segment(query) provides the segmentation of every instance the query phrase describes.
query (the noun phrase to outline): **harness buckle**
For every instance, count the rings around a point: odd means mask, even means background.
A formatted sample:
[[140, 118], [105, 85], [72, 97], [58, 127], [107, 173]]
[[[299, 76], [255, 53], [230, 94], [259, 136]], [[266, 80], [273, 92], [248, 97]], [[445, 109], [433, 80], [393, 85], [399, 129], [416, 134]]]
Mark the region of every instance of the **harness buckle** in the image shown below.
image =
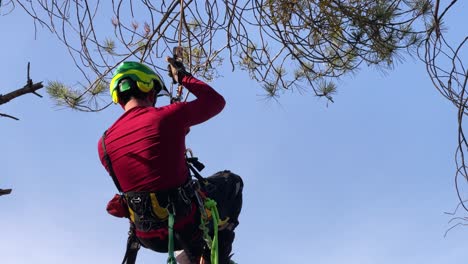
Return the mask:
[[172, 199], [169, 198], [168, 201], [168, 203], [165, 209], [168, 210], [169, 214], [172, 214], [174, 216], [176, 215], [176, 211], [174, 201], [173, 203]]
[[190, 186], [194, 192], [195, 193], [200, 190], [200, 185], [199, 181], [193, 180], [189, 183], [190, 185]]
[[136, 204], [140, 203], [141, 201], [141, 197], [137, 196], [139, 197], [132, 197], [131, 199], [131, 203]]

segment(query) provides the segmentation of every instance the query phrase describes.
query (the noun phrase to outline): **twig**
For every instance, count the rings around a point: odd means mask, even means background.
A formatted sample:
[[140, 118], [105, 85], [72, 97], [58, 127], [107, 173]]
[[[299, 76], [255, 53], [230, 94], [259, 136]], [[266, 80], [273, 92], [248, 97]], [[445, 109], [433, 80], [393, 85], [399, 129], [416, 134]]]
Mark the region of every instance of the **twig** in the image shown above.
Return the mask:
[[6, 114], [0, 113], [0, 116], [5, 117], [7, 117], [15, 120], [19, 120], [19, 119], [13, 116]]
[[456, 207], [453, 211], [454, 212], [443, 212], [446, 214], [454, 216], [457, 212], [460, 206], [462, 206], [463, 203], [468, 202], [468, 200], [462, 200], [464, 201], [460, 201]]

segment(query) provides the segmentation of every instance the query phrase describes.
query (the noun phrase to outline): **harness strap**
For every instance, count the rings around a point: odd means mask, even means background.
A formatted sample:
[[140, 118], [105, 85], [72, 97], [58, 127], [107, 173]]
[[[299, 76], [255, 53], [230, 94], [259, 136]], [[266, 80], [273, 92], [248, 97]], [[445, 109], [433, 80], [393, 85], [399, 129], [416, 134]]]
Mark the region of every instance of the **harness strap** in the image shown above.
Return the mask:
[[140, 248], [140, 244], [135, 234], [134, 229], [134, 225], [132, 224], [130, 225], [129, 236], [127, 242], [127, 246], [125, 255], [123, 259], [122, 264], [135, 264], [136, 262], [137, 254]]
[[187, 165], [189, 169], [193, 174], [194, 177], [200, 182], [205, 184], [206, 183], [206, 179], [198, 172], [201, 171], [204, 167], [204, 166], [200, 161], [199, 163], [198, 158], [190, 157], [186, 157]]
[[[137, 237], [136, 237], [134, 224], [130, 224], [129, 237], [128, 235], [126, 251], [123, 259], [122, 264], [135, 264], [138, 252], [140, 248], [140, 243]], [[105, 161], [108, 169], [109, 174], [112, 178], [113, 182], [120, 193], [124, 193], [116, 177], [112, 164], [111, 160], [107, 152], [106, 147], [105, 141], [107, 130], [103, 134], [101, 138], [101, 142]]]
[[106, 150], [106, 146], [105, 141], [107, 130], [105, 130], [101, 138], [101, 143], [104, 155], [104, 157], [103, 157], [106, 163], [108, 170], [110, 176], [111, 176], [114, 183], [119, 192], [121, 193], [123, 192], [121, 187], [115, 175], [115, 172], [114, 172], [111, 160]]

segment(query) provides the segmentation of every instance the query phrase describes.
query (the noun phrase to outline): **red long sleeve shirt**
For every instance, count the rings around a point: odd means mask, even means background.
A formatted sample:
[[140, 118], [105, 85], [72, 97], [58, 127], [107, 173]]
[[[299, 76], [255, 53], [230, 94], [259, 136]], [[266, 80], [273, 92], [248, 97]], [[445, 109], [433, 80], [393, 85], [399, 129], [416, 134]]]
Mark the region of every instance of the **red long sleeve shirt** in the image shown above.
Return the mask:
[[[187, 180], [188, 170], [185, 161], [185, 137], [189, 127], [204, 122], [219, 113], [224, 108], [225, 102], [223, 97], [207, 84], [193, 77], [187, 76], [182, 80], [183, 85], [197, 98], [190, 102], [180, 102], [162, 107], [135, 107], [125, 112], [107, 131], [105, 142], [107, 152], [111, 160], [115, 174], [124, 192], [131, 191], [153, 191], [170, 189], [180, 186]], [[100, 139], [97, 147], [102, 165], [108, 170], [104, 157]]]

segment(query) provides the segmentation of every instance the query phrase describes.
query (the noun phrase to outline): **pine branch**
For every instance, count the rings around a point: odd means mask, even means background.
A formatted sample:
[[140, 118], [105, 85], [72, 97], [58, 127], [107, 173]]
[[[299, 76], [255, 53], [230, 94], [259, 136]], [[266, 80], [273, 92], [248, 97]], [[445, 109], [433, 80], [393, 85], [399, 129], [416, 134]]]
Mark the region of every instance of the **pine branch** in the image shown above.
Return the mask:
[[10, 194], [12, 190], [13, 189], [0, 189], [0, 196]]

